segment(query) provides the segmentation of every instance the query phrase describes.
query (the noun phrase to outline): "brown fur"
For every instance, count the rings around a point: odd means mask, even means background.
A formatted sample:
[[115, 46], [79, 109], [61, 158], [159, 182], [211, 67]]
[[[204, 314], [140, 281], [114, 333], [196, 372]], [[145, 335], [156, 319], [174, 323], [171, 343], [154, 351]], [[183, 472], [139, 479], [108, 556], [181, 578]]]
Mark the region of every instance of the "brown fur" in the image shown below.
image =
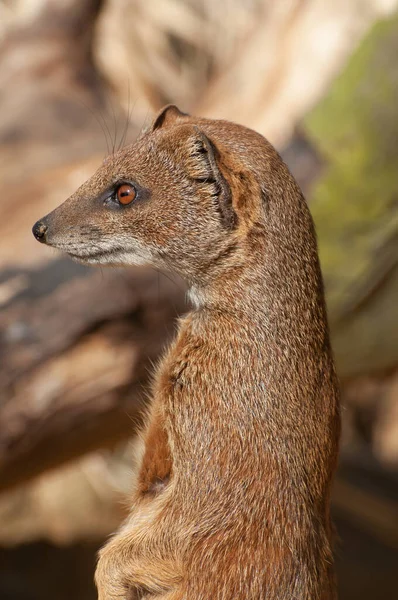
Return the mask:
[[[330, 348], [323, 289], [313, 224], [304, 198], [284, 163], [269, 143], [257, 133], [231, 123], [194, 118], [180, 113], [176, 107], [166, 107], [156, 118], [151, 128], [133, 145], [108, 158], [93, 177], [68, 200], [36, 226], [36, 236], [83, 262], [106, 264], [149, 264], [177, 272], [187, 280], [194, 309], [180, 321], [178, 336], [157, 369], [143, 455], [128, 521], [101, 551], [96, 576], [100, 600], [154, 597], [171, 600], [330, 600], [335, 598], [329, 505], [330, 488], [337, 457], [339, 430], [338, 388]], [[119, 182], [138, 183], [138, 197], [131, 206], [120, 207], [106, 199], [109, 190]]]

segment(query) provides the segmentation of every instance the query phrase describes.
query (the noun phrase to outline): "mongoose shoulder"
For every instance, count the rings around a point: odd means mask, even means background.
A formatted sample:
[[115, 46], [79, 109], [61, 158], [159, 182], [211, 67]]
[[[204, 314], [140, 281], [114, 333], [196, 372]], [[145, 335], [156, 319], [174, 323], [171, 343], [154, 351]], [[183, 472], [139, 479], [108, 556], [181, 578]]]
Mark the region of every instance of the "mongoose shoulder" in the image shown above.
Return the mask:
[[36, 238], [69, 254], [72, 258], [89, 264], [150, 265], [180, 274], [187, 282], [193, 309], [180, 321], [178, 335], [159, 365], [154, 384], [150, 414], [144, 435], [145, 446], [128, 521], [101, 551], [96, 576], [100, 600], [155, 597], [173, 600], [332, 600], [335, 596], [329, 503], [331, 482], [336, 465], [340, 424], [338, 387], [331, 353], [322, 281], [313, 222], [301, 191], [275, 149], [260, 134], [233, 123], [192, 117], [169, 105], [159, 113], [149, 129], [135, 143], [110, 156], [78, 191], [32, 228]]

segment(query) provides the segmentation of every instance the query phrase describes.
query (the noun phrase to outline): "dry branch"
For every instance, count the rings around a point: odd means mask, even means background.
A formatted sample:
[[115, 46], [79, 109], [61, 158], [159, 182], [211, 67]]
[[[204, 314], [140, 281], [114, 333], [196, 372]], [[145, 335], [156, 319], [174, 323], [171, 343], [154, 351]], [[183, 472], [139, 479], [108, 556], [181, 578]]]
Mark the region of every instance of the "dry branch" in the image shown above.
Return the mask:
[[1, 346], [0, 387], [0, 489], [16, 484], [60, 463], [100, 446], [107, 446], [132, 433], [137, 423], [151, 362], [157, 359], [165, 342], [173, 332], [175, 317], [184, 307], [182, 289], [163, 276], [144, 270], [134, 270], [128, 274], [110, 270], [102, 275], [97, 271], [77, 268], [60, 259], [44, 270], [24, 272], [25, 279], [34, 283], [19, 292], [19, 296], [3, 308], [0, 320]]

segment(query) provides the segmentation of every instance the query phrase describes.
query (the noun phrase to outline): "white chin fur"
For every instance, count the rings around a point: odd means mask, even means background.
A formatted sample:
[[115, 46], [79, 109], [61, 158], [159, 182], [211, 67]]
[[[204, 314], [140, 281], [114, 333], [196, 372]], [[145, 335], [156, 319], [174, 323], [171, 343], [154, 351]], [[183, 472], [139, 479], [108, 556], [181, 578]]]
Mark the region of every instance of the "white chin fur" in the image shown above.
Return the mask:
[[91, 258], [89, 257], [83, 259], [86, 264], [99, 264], [104, 265], [127, 266], [139, 266], [150, 265], [152, 261], [151, 261], [149, 257], [143, 257], [133, 253], [125, 252], [123, 253], [107, 254], [103, 256], [99, 256]]
[[111, 247], [104, 247], [102, 255], [100, 250], [97, 250], [90, 255], [83, 250], [81, 254], [75, 249], [67, 254], [75, 261], [86, 264], [99, 265], [112, 265], [119, 266], [123, 265], [130, 266], [140, 266], [153, 264], [153, 258], [150, 252], [145, 248], [139, 247], [133, 248], [123, 251], [117, 250], [113, 251]]
[[130, 265], [135, 266], [154, 265], [154, 258], [151, 251], [137, 240], [115, 236], [111, 239], [102, 238], [92, 245], [84, 244], [84, 238], [73, 243], [68, 240], [59, 240], [51, 245], [59, 250], [65, 252], [74, 260], [83, 264], [114, 265]]

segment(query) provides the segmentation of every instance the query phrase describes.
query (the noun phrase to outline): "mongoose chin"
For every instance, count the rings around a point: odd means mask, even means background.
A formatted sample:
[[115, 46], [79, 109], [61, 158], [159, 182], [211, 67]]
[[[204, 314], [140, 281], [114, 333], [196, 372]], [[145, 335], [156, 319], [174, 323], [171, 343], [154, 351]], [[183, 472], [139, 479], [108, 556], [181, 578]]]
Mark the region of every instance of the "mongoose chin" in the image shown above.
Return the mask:
[[143, 435], [142, 454], [133, 492], [129, 518], [101, 551], [95, 576], [100, 600], [156, 598], [175, 600], [330, 600], [336, 598], [329, 503], [332, 477], [336, 466], [340, 425], [338, 387], [331, 353], [322, 282], [313, 223], [301, 191], [277, 152], [262, 136], [237, 124], [192, 117], [169, 105], [159, 113], [149, 129], [134, 144], [109, 157], [74, 195], [35, 225], [32, 232], [39, 241], [62, 250], [77, 260], [94, 264], [146, 264], [178, 273], [188, 284], [195, 308], [180, 321], [178, 335], [159, 365], [154, 382], [149, 416]]

